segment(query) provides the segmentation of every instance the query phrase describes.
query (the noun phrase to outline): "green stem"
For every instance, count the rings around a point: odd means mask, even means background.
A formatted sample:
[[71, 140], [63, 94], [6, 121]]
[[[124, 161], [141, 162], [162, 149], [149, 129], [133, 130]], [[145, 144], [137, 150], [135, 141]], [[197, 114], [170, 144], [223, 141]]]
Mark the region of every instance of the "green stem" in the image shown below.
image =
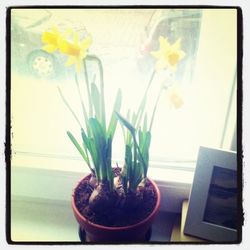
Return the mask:
[[82, 99], [82, 95], [81, 95], [79, 83], [78, 78], [76, 73], [75, 75], [75, 80], [77, 87], [78, 92], [81, 104], [84, 117], [86, 124], [87, 127], [88, 123], [87, 125], [88, 118], [86, 110], [84, 103]]
[[85, 59], [83, 60], [84, 70], [85, 80], [87, 88], [88, 99], [89, 103], [89, 116], [92, 117], [93, 115], [93, 110], [91, 101], [91, 97], [89, 83], [88, 71], [87, 70], [86, 60]]
[[98, 63], [100, 71], [100, 75], [101, 85], [100, 83], [101, 96], [102, 116], [102, 123], [104, 126], [105, 132], [106, 130], [106, 126], [105, 111], [105, 107], [104, 92], [104, 86], [103, 71], [102, 63], [101, 63], [100, 59], [98, 59]]
[[75, 119], [79, 125], [80, 127], [81, 129], [82, 127], [82, 126], [79, 120], [73, 110], [70, 106], [69, 104], [63, 95], [61, 90], [58, 86], [58, 90], [61, 97], [64, 103], [72, 114]]
[[[144, 160], [144, 159], [139, 146], [137, 142], [135, 136], [134, 139], [135, 145], [138, 150], [138, 152], [140, 157], [140, 161], [141, 160], [144, 167], [144, 170], [145, 168], [147, 173], [147, 167], [148, 167]], [[144, 175], [144, 178], [146, 178], [146, 172]]]
[[151, 131], [155, 115], [159, 100], [163, 89], [164, 89], [164, 84], [160, 89], [160, 90], [157, 97], [153, 112], [150, 124], [149, 131]]
[[103, 68], [102, 63], [100, 59], [97, 56], [93, 55], [89, 55], [88, 54], [87, 59], [91, 60], [95, 60], [97, 61], [100, 73], [100, 86], [101, 100], [100, 104], [101, 112], [101, 122], [105, 131], [106, 131], [106, 115], [105, 108], [104, 91], [104, 85]]
[[138, 128], [140, 124], [143, 113], [145, 106], [146, 99], [147, 97], [148, 91], [153, 81], [156, 71], [154, 70], [152, 73], [146, 89], [143, 97], [139, 107], [137, 113], [136, 117], [139, 117], [137, 121], [137, 125], [136, 127], [138, 130]]
[[154, 70], [151, 75], [147, 88], [145, 92], [145, 96], [146, 94], [147, 93], [149, 88], [151, 85], [155, 75], [156, 71]]

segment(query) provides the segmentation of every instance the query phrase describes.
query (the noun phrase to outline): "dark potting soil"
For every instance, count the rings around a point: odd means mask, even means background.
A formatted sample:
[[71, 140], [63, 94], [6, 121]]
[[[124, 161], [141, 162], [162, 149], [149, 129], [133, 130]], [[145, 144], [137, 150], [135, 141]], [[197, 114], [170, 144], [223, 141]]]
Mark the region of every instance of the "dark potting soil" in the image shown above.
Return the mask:
[[100, 205], [100, 209], [98, 211], [94, 211], [89, 204], [89, 198], [93, 191], [93, 186], [90, 182], [90, 178], [85, 178], [87, 179], [82, 180], [78, 186], [75, 191], [75, 203], [78, 210], [85, 218], [93, 223], [105, 226], [115, 227], [124, 226], [128, 226], [137, 223], [145, 218], [150, 215], [154, 208], [156, 203], [156, 194], [151, 183], [147, 180], [145, 187], [139, 190], [140, 202], [135, 206], [133, 205], [137, 202], [133, 198], [129, 199], [126, 201], [132, 204], [125, 206], [120, 206], [116, 195], [110, 194], [111, 199], [109, 200], [109, 204], [105, 210], [105, 206]]

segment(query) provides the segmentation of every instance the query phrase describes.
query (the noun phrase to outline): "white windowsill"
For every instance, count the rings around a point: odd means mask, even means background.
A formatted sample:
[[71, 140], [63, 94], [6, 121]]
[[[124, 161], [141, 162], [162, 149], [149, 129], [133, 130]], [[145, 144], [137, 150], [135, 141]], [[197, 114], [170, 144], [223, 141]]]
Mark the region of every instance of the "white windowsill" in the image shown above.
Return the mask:
[[[70, 201], [72, 191], [78, 181], [89, 173], [88, 168], [85, 167], [82, 160], [68, 158], [64, 159], [49, 157], [27, 155], [23, 154], [16, 154], [12, 156], [11, 167], [11, 197], [23, 197], [42, 200], [54, 200], [67, 203]], [[161, 191], [161, 210], [171, 212], [181, 212], [181, 202], [189, 197], [189, 194], [193, 178], [193, 171], [176, 169], [169, 167], [164, 169], [150, 166], [148, 173], [148, 177], [156, 181]]]

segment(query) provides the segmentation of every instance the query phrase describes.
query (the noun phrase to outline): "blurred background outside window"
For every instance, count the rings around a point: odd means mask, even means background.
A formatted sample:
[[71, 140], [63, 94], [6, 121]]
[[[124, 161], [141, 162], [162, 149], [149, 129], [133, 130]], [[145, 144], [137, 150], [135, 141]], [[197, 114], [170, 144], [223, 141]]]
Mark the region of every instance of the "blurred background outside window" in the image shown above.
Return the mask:
[[[74, 67], [65, 67], [65, 58], [58, 53], [50, 54], [42, 50], [41, 33], [55, 26], [62, 30], [72, 26], [83, 37], [91, 33], [93, 42], [89, 53], [98, 55], [103, 63], [104, 70], [105, 90], [107, 113], [110, 115], [117, 89], [121, 88], [123, 93], [122, 114], [126, 115], [128, 108], [135, 110], [140, 101], [154, 66], [154, 60], [150, 52], [159, 49], [159, 36], [167, 37], [172, 44], [181, 37], [181, 48], [187, 54], [177, 67], [175, 82], [183, 101], [182, 106], [177, 109], [173, 106], [168, 92], [161, 97], [152, 133], [152, 142], [150, 150], [150, 158], [152, 165], [161, 166], [194, 166], [198, 151], [200, 145], [229, 148], [235, 130], [236, 118], [236, 93], [237, 81], [235, 77], [237, 52], [236, 47], [237, 33], [236, 10], [226, 9], [12, 9], [11, 14], [11, 115], [12, 149], [13, 161], [17, 155], [28, 155], [57, 158], [81, 158], [65, 133], [69, 129], [80, 141], [81, 137], [79, 127], [63, 103], [58, 93], [57, 86], [61, 88], [66, 98], [80, 117], [82, 116], [80, 103], [74, 79]], [[119, 125], [113, 147], [114, 161], [122, 161], [124, 149], [123, 136]], [[159, 86], [156, 78], [150, 93], [148, 109], [151, 114]], [[94, 72], [96, 66], [89, 63], [88, 68]]]

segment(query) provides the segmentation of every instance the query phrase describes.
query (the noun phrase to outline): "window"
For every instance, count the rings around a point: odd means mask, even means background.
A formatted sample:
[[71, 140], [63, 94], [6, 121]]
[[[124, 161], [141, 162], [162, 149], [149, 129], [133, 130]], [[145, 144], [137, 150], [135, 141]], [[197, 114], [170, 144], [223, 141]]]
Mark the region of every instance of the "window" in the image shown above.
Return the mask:
[[[170, 162], [184, 162], [195, 162], [199, 146], [204, 145], [214, 147], [229, 147], [236, 122], [236, 93], [237, 79], [235, 79], [237, 50], [236, 38], [237, 34], [236, 9], [191, 9], [165, 10], [160, 13], [155, 9], [12, 9], [11, 22], [11, 122], [13, 162], [17, 154], [36, 155], [50, 157], [59, 157], [80, 158], [76, 150], [67, 137], [66, 131], [70, 130], [80, 141], [80, 131], [77, 124], [61, 100], [56, 87], [59, 85], [68, 101], [79, 116], [82, 116], [75, 83], [73, 76], [73, 67], [67, 69], [64, 65], [65, 59], [57, 55], [45, 55], [41, 48], [41, 32], [55, 25], [61, 27], [73, 27], [83, 33], [87, 31], [91, 33], [93, 41], [90, 51], [102, 58], [104, 69], [106, 102], [108, 115], [110, 113], [118, 87], [122, 88], [123, 94], [122, 114], [126, 114], [128, 108], [136, 108], [147, 83], [152, 66], [151, 61], [146, 67], [141, 67], [150, 57], [149, 50], [147, 56], [141, 49], [151, 38], [156, 42], [159, 35], [169, 36], [171, 43], [180, 37], [183, 39], [182, 48], [186, 54], [186, 58], [180, 66], [176, 80], [179, 84], [183, 96], [184, 104], [181, 108], [175, 109], [169, 104], [167, 94], [163, 95], [159, 104], [153, 129], [150, 156], [151, 161], [161, 165], [166, 165]], [[114, 161], [123, 159], [123, 139], [121, 130], [118, 126], [113, 148]], [[157, 91], [157, 78], [150, 93], [148, 108], [150, 115]], [[141, 34], [146, 30], [147, 34]]]

